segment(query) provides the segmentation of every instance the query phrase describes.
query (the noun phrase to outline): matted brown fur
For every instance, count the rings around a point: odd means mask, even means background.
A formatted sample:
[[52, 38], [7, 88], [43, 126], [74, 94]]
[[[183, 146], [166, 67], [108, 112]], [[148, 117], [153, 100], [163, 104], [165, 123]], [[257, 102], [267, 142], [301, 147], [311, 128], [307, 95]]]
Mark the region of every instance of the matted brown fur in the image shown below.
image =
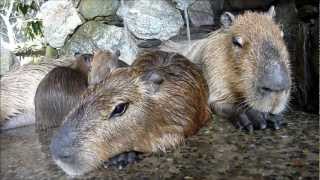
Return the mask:
[[[163, 151], [175, 147], [182, 143], [186, 137], [196, 133], [210, 118], [210, 110], [207, 103], [208, 95], [208, 88], [200, 70], [196, 65], [190, 62], [184, 57], [177, 54], [157, 51], [144, 53], [137, 58], [132, 67], [115, 69], [102, 83], [87, 91], [76, 108], [71, 111], [65, 119], [62, 126], [57, 134], [53, 139], [51, 145], [51, 149], [55, 162], [67, 173], [71, 175], [79, 175], [90, 171], [98, 166], [103, 162], [116, 155], [128, 151], [150, 152]], [[57, 152], [63, 153], [68, 152], [72, 161], [63, 162], [64, 160], [57, 157]], [[114, 115], [114, 111], [118, 112], [120, 107], [122, 113]]]

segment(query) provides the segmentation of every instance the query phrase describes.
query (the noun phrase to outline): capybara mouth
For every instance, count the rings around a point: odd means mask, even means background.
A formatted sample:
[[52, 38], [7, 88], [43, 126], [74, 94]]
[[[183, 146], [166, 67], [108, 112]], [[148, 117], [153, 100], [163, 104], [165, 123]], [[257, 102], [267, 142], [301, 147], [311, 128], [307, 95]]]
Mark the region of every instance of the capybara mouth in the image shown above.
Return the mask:
[[251, 97], [249, 96], [247, 99], [248, 105], [252, 108], [258, 111], [268, 113], [277, 114], [281, 112], [286, 108], [289, 98], [290, 93], [290, 89], [286, 89], [288, 90], [282, 90], [284, 91], [262, 93], [257, 90], [256, 95], [257, 96]]

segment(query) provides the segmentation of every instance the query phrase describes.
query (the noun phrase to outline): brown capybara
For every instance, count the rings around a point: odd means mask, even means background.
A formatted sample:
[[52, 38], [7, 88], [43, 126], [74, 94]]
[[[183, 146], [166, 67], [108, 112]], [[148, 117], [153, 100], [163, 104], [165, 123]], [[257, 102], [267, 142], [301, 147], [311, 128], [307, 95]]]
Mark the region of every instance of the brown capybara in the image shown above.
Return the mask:
[[23, 126], [31, 124], [34, 124], [35, 120], [34, 105], [34, 97], [38, 86], [42, 78], [52, 69], [57, 66], [66, 66], [70, 65], [75, 58], [73, 57], [65, 57], [58, 59], [43, 59], [40, 63], [36, 64], [29, 64], [18, 67], [8, 72], [1, 77], [0, 94], [1, 99], [0, 102], [0, 125], [2, 130], [14, 128]]
[[208, 96], [208, 88], [199, 68], [182, 56], [174, 53], [169, 53], [161, 51], [147, 52], [139, 55], [131, 67], [120, 68], [116, 69], [109, 74], [103, 82], [86, 91], [77, 105], [65, 118], [62, 125], [53, 138], [50, 147], [53, 158], [57, 165], [63, 169], [68, 175], [81, 175], [94, 169], [109, 159], [119, 154], [130, 151], [147, 152], [165, 151], [169, 148], [175, 147], [183, 142], [185, 138], [197, 132], [210, 118], [210, 109], [207, 102]]
[[92, 85], [97, 84], [104, 80], [105, 76], [110, 73], [110, 71], [116, 68], [121, 67], [126, 67], [129, 65], [124, 62], [120, 60], [119, 59], [120, 55], [120, 51], [118, 50], [114, 53], [107, 51], [97, 50], [94, 54], [95, 57], [92, 62], [92, 67], [88, 77], [89, 85], [94, 84]]
[[90, 54], [86, 54], [78, 55], [77, 60], [72, 63], [69, 67], [56, 67], [45, 76], [40, 83], [36, 91], [35, 100], [36, 130], [45, 130], [49, 128], [58, 127], [61, 123], [63, 119], [67, 114], [78, 102], [82, 93], [88, 88], [88, 84], [92, 84], [93, 82], [100, 83], [99, 79], [105, 77], [107, 73], [113, 69], [118, 67], [118, 59], [119, 55], [114, 55], [109, 51], [98, 50], [93, 56]]
[[78, 101], [79, 97], [88, 86], [87, 78], [90, 70], [92, 55], [87, 54], [78, 56], [76, 60], [68, 67], [58, 66], [51, 70], [40, 82], [38, 87], [34, 98], [35, 112], [35, 122], [36, 130], [43, 130], [54, 127], [59, 126], [63, 118]]
[[209, 37], [194, 42], [191, 47], [184, 47], [176, 43], [169, 42], [168, 44], [163, 45], [162, 49], [178, 52], [183, 54], [194, 62], [202, 64], [203, 72], [208, 84], [210, 93], [208, 102], [215, 113], [231, 120], [240, 128], [246, 129], [250, 131], [254, 129], [264, 129], [269, 125], [276, 129], [280, 128], [282, 121], [281, 114], [285, 109], [289, 100], [291, 83], [291, 74], [288, 51], [283, 39], [283, 33], [273, 19], [275, 15], [274, 7], [271, 7], [267, 13], [258, 13], [249, 11], [235, 17], [230, 13], [226, 12], [221, 17], [222, 28], [214, 32]]

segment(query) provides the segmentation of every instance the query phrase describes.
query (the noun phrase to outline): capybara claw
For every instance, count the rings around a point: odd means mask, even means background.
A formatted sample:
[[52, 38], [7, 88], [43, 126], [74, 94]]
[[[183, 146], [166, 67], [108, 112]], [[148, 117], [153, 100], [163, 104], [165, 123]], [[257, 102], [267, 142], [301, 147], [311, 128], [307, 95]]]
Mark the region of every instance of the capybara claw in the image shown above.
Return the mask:
[[236, 126], [236, 127], [240, 129], [240, 130], [244, 130], [249, 132], [253, 132], [253, 127], [252, 123], [249, 119], [247, 115], [245, 113], [241, 113], [235, 118]]
[[269, 114], [269, 116], [267, 120], [267, 125], [268, 127], [273, 129], [276, 130], [280, 129], [281, 128], [287, 124], [284, 121], [284, 119], [282, 115]]
[[268, 128], [267, 127], [267, 113], [260, 112], [256, 110], [252, 109], [250, 109], [246, 111], [246, 114], [248, 118], [251, 122], [252, 123], [255, 130], [264, 129]]
[[106, 168], [110, 167], [114, 167], [120, 170], [124, 168], [130, 164], [133, 164], [139, 162], [141, 159], [141, 157], [139, 156], [141, 153], [135, 151], [131, 151], [129, 152], [125, 152], [115, 156], [110, 159], [109, 160], [109, 161], [104, 162], [104, 167]]

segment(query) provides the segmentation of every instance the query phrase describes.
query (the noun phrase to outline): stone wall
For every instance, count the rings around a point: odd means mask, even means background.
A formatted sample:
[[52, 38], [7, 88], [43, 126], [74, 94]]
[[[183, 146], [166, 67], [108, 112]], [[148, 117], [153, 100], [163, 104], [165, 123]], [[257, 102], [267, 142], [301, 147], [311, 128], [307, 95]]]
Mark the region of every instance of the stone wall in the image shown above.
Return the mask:
[[[121, 59], [130, 64], [138, 52], [141, 47], [150, 47], [159, 45], [164, 40], [176, 38], [179, 36], [186, 37], [185, 32], [186, 20], [189, 20], [193, 39], [198, 31], [206, 34], [210, 31], [219, 27], [219, 16], [224, 11], [230, 11], [236, 14], [248, 10], [267, 10], [271, 5], [275, 5], [277, 14], [276, 19], [282, 26], [285, 34], [284, 36], [289, 50], [292, 64], [294, 82], [292, 107], [311, 112], [318, 112], [319, 106], [319, 41], [318, 37], [319, 33], [319, 2], [314, 0], [213, 0], [100, 0], [51, 0], [42, 5], [39, 17], [43, 19], [45, 38], [46, 42], [51, 46], [58, 49], [60, 54], [88, 53], [97, 48], [113, 50], [119, 49], [121, 52]], [[188, 8], [188, 19], [184, 15], [184, 10]]]

